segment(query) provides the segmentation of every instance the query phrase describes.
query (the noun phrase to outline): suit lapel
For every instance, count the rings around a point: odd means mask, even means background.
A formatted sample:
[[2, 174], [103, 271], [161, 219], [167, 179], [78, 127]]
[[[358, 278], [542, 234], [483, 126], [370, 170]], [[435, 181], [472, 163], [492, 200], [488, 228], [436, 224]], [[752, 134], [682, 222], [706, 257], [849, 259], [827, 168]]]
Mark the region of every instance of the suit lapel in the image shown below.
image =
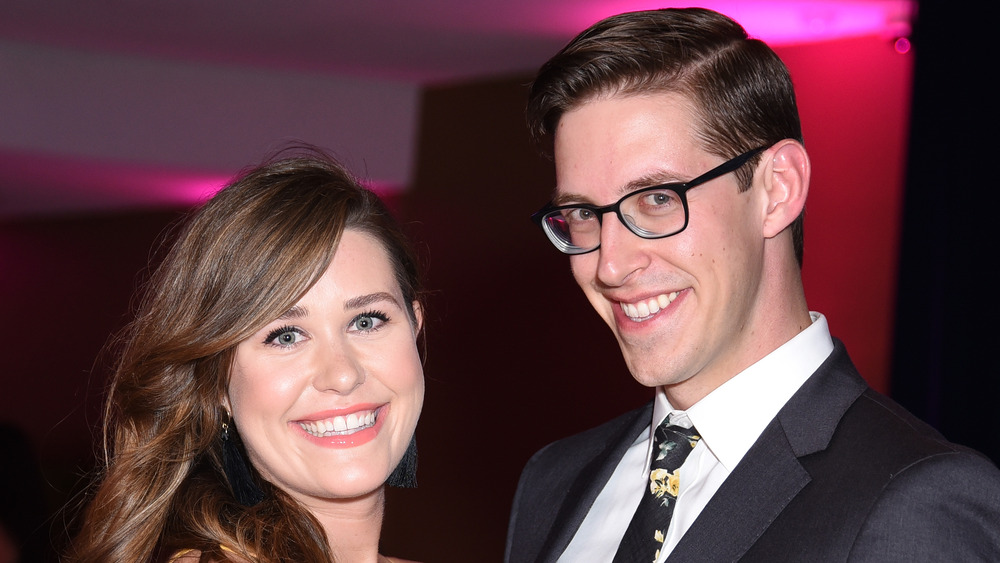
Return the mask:
[[826, 449], [842, 416], [867, 386], [857, 374], [841, 343], [835, 340], [835, 351], [802, 386], [775, 417], [713, 497], [666, 561], [735, 561], [741, 558], [789, 503], [812, 480], [798, 458]]
[[779, 422], [774, 419], [757, 442], [722, 485], [671, 554], [667, 561], [735, 561], [750, 547], [784, 508], [811, 479], [793, 453]]
[[622, 458], [639, 433], [647, 426], [651, 425], [652, 411], [652, 402], [642, 408], [637, 410], [633, 417], [625, 419], [620, 427], [608, 434], [605, 447], [596, 455], [589, 459], [579, 460], [581, 468], [567, 494], [565, 502], [561, 505], [551, 530], [537, 560], [541, 563], [554, 563], [569, 544], [588, 512], [593, 503], [610, 478]]

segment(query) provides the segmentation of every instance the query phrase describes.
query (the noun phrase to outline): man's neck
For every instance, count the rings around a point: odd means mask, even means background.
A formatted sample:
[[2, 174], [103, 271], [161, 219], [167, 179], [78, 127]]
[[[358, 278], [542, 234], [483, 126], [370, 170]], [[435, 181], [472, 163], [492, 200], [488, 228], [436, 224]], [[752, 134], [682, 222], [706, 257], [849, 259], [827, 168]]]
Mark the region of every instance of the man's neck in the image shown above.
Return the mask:
[[757, 322], [747, 329], [750, 336], [741, 342], [732, 344], [740, 347], [739, 353], [731, 355], [723, 361], [704, 366], [702, 370], [683, 381], [670, 385], [663, 386], [664, 392], [675, 409], [686, 410], [723, 384], [762, 359], [796, 336], [812, 323], [804, 298], [788, 300], [785, 310], [771, 309], [768, 316], [769, 322]]

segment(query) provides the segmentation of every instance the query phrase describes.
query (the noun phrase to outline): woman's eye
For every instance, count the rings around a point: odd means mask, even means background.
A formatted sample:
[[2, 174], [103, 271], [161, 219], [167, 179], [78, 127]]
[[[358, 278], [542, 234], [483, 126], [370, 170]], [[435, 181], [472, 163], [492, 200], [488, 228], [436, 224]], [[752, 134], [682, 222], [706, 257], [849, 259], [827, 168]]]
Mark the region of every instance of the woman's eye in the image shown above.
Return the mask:
[[357, 316], [352, 320], [349, 326], [350, 330], [361, 332], [370, 332], [378, 329], [381, 325], [389, 320], [388, 316], [383, 313], [376, 311], [363, 313]]
[[295, 327], [281, 327], [269, 333], [265, 340], [265, 344], [269, 344], [281, 347], [289, 347], [299, 343], [305, 338], [302, 330]]

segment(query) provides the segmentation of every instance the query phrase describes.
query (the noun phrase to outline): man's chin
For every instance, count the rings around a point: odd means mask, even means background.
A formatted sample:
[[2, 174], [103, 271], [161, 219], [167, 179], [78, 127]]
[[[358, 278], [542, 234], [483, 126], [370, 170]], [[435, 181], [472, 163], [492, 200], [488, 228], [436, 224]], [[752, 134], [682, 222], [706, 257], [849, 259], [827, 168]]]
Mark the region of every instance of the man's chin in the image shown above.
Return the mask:
[[[619, 340], [627, 367], [635, 380], [639, 383], [647, 387], [673, 386], [683, 383], [699, 372], [693, 361], [697, 358], [691, 355], [691, 351], [671, 337], [668, 341], [661, 338], [654, 340], [644, 340], [649, 346], [641, 346]], [[678, 345], [670, 346], [664, 346], [661, 342], [670, 342]]]
[[634, 379], [641, 385], [652, 388], [668, 385], [673, 385], [682, 382], [685, 378], [680, 377], [673, 373], [665, 372], [663, 362], [650, 361], [636, 362], [630, 362], [626, 360], [630, 372]]

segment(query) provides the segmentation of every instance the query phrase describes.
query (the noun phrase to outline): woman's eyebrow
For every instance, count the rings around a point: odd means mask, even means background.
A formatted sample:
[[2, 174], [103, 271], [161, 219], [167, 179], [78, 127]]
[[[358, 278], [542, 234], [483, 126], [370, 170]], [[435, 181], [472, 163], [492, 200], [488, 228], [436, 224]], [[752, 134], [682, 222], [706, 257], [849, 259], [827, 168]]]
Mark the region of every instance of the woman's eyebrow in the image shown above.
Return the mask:
[[344, 306], [344, 310], [349, 310], [363, 308], [380, 301], [388, 301], [398, 307], [401, 306], [397, 300], [392, 294], [385, 292], [376, 292], [374, 293], [368, 294], [351, 298], [345, 301]]
[[303, 307], [299, 305], [293, 305], [293, 306], [286, 311], [286, 312], [279, 316], [277, 320], [292, 320], [307, 317], [309, 313], [307, 308]]

